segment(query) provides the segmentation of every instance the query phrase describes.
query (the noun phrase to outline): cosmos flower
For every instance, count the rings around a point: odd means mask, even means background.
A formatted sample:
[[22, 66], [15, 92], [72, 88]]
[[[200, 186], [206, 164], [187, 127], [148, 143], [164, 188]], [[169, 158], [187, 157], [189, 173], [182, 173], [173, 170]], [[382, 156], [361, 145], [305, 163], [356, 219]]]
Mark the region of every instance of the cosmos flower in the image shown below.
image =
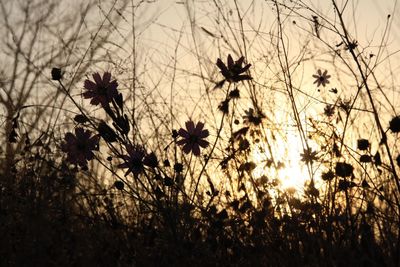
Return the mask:
[[137, 175], [144, 171], [144, 165], [143, 161], [146, 153], [142, 147], [138, 145], [127, 145], [126, 149], [128, 154], [126, 155], [122, 155], [121, 157], [125, 162], [121, 164], [118, 165], [119, 168], [128, 168], [128, 169], [125, 174], [126, 177], [131, 172], [135, 175]]
[[195, 125], [193, 121], [188, 121], [184, 124], [186, 125], [186, 130], [182, 128], [178, 130], [178, 135], [182, 138], [176, 142], [178, 145], [183, 146], [183, 150], [187, 155], [191, 152], [196, 156], [200, 156], [200, 147], [205, 148], [209, 145], [209, 141], [203, 140], [208, 137], [209, 133], [207, 129], [203, 130], [204, 126], [204, 123], [199, 122]]
[[127, 145], [126, 150], [127, 148], [127, 155], [122, 155], [121, 158], [125, 161], [117, 166], [120, 168], [128, 168], [125, 174], [126, 177], [130, 173], [137, 175], [141, 173], [145, 170], [145, 166], [149, 167], [153, 169], [158, 166], [158, 160], [155, 154], [152, 152], [148, 155], [145, 150], [142, 146], [138, 145]]
[[91, 136], [91, 131], [90, 131], [79, 127], [75, 129], [75, 135], [70, 132], [66, 133], [65, 138], [65, 143], [63, 143], [61, 147], [63, 151], [67, 153], [67, 160], [71, 163], [79, 165], [82, 167], [86, 166], [88, 161], [92, 160], [94, 156], [93, 151], [98, 149], [99, 135]]
[[58, 81], [62, 79], [62, 72], [60, 68], [52, 68], [51, 72], [52, 80], [54, 80]]
[[241, 74], [245, 72], [250, 68], [251, 64], [248, 64], [243, 67], [242, 66], [244, 59], [243, 55], [242, 57], [241, 57], [236, 61], [233, 60], [230, 54], [229, 54], [227, 58], [227, 65], [224, 64], [221, 59], [218, 58], [218, 59], [216, 64], [220, 70], [221, 74], [225, 77], [225, 80], [221, 81], [220, 84], [222, 84], [226, 80], [230, 82], [236, 82], [253, 79], [249, 76], [251, 75]]
[[343, 162], [337, 162], [335, 168], [336, 175], [344, 178], [352, 175], [353, 173], [354, 167], [351, 165], [347, 163]]
[[105, 72], [102, 78], [99, 73], [94, 73], [93, 76], [94, 82], [87, 79], [84, 83], [84, 87], [87, 91], [84, 92], [83, 95], [84, 98], [91, 98], [91, 105], [96, 105], [101, 104], [104, 108], [111, 102], [113, 98], [117, 98], [118, 94], [117, 90], [118, 84], [116, 80], [111, 81], [111, 75], [109, 72]]
[[308, 148], [304, 149], [303, 153], [300, 153], [301, 159], [301, 161], [305, 162], [306, 164], [311, 163], [311, 164], [316, 160], [318, 159], [316, 151], [312, 151], [312, 149], [311, 148]]
[[318, 68], [317, 74], [312, 75], [316, 80], [314, 81], [314, 85], [316, 82], [317, 86], [323, 85], [321, 86], [325, 87], [327, 83], [328, 84], [330, 83], [329, 80], [329, 78], [332, 76], [327, 74], [327, 70], [326, 70], [322, 73], [323, 72], [319, 69]]
[[253, 108], [249, 108], [249, 110], [245, 111], [245, 115], [243, 116], [244, 122], [244, 123], [248, 124], [252, 124], [256, 126], [260, 124], [261, 124], [263, 118], [264, 120], [265, 116], [260, 110], [254, 110]]
[[335, 113], [335, 106], [331, 104], [327, 104], [324, 109], [324, 114], [328, 117], [332, 117]]
[[392, 119], [389, 124], [389, 128], [393, 133], [397, 133], [400, 132], [400, 116], [396, 116], [393, 118]]

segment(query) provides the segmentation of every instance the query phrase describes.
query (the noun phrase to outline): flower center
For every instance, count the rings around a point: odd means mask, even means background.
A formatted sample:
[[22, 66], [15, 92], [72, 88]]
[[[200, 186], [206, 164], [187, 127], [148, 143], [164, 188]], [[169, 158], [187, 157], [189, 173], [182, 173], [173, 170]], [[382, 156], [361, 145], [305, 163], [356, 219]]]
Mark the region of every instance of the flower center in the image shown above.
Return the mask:
[[100, 85], [102, 86], [98, 86], [98, 91], [99, 95], [106, 96], [107, 96], [107, 87]]
[[194, 144], [198, 142], [199, 141], [199, 137], [197, 135], [191, 134], [190, 133], [188, 140], [189, 138], [189, 142], [192, 144]]
[[133, 158], [130, 163], [132, 168], [133, 171], [134, 169], [134, 172], [140, 172], [142, 170], [143, 166], [141, 159], [137, 158]]
[[87, 144], [81, 141], [79, 142], [78, 142], [76, 146], [78, 151], [84, 152], [85, 151], [86, 151], [87, 146], [85, 145]]

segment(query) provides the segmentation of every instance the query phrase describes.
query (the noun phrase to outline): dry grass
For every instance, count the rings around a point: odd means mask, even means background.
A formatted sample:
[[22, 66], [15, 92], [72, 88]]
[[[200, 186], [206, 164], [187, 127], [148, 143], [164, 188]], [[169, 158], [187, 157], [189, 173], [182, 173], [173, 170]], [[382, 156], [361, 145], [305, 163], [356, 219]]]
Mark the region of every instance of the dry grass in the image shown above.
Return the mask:
[[[86, 5], [78, 17], [58, 16], [33, 16], [44, 12], [57, 15], [63, 3], [12, 4], [1, 2], [3, 19], [1, 25], [6, 37], [1, 54], [11, 67], [0, 72], [0, 103], [5, 114], [2, 118], [4, 150], [1, 157], [0, 190], [0, 266], [12, 266], [352, 266], [400, 266], [400, 181], [398, 175], [400, 160], [397, 138], [400, 122], [396, 112], [398, 95], [395, 61], [397, 54], [390, 42], [393, 16], [387, 16], [380, 36], [358, 37], [354, 18], [359, 10], [352, 2], [332, 0], [328, 11], [303, 1], [231, 1], [211, 0], [174, 2], [175, 10], [155, 1], [119, 1]], [[175, 21], [167, 26], [163, 18], [179, 12], [187, 17], [182, 25]], [[165, 37], [164, 44], [153, 41], [151, 33]], [[92, 73], [98, 73], [107, 80], [100, 86], [98, 80]], [[102, 76], [109, 71], [118, 86]], [[35, 91], [38, 87], [47, 89], [39, 93]], [[196, 131], [186, 121], [193, 121]], [[14, 14], [25, 14], [18, 20]]]

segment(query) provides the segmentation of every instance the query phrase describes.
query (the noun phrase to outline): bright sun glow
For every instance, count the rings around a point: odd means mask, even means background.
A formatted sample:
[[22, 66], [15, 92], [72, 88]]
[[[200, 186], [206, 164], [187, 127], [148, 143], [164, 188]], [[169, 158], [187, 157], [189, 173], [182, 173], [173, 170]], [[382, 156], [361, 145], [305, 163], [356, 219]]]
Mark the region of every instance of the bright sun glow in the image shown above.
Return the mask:
[[274, 159], [281, 162], [285, 165], [276, 172], [271, 168], [266, 167], [264, 163], [268, 160], [268, 155], [259, 151], [267, 151], [266, 145], [262, 144], [256, 149], [254, 151], [253, 157], [257, 166], [253, 171], [253, 175], [258, 178], [264, 175], [268, 178], [275, 174], [279, 179], [280, 185], [282, 190], [294, 189], [299, 193], [303, 191], [305, 182], [309, 180], [309, 175], [307, 167], [305, 163], [301, 161], [301, 157], [300, 154], [303, 153], [303, 148], [301, 143], [299, 137], [293, 134], [288, 134], [286, 141], [282, 140], [280, 145], [274, 148]]

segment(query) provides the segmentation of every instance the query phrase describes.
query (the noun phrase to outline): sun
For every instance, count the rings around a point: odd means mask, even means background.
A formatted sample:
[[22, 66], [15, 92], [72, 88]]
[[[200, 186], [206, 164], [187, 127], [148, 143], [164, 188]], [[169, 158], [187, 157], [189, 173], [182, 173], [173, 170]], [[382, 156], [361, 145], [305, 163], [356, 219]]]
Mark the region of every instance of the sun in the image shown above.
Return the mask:
[[288, 134], [285, 140], [279, 141], [274, 148], [274, 160], [280, 162], [281, 167], [276, 170], [273, 168], [266, 167], [264, 163], [268, 160], [268, 155], [264, 152], [260, 151], [266, 151], [266, 145], [261, 143], [257, 145], [256, 149], [253, 150], [253, 158], [257, 167], [253, 170], [253, 175], [256, 179], [263, 176], [269, 177], [273, 176], [278, 177], [281, 190], [294, 190], [299, 193], [303, 192], [305, 183], [311, 179], [306, 165], [303, 161], [302, 163], [300, 154], [304, 152], [299, 136], [292, 134]]

